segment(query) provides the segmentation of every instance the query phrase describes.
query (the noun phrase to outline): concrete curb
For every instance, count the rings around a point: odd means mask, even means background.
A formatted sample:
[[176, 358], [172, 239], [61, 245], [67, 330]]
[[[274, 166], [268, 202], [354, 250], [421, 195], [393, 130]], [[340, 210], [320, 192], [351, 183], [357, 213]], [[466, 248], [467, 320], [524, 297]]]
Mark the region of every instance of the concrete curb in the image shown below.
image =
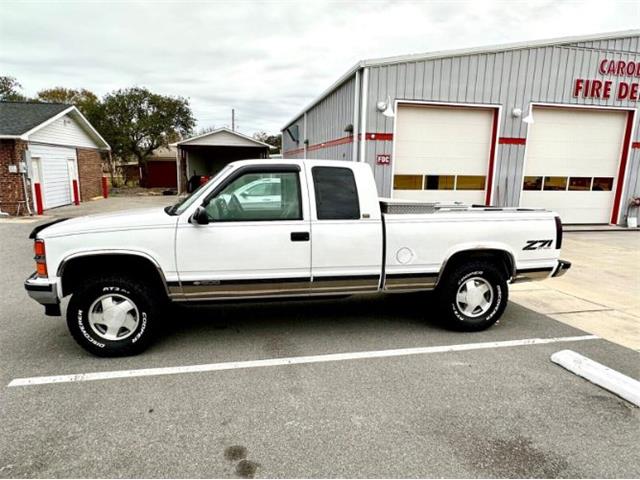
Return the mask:
[[570, 350], [562, 350], [551, 355], [551, 361], [597, 385], [640, 407], [640, 382], [634, 379]]

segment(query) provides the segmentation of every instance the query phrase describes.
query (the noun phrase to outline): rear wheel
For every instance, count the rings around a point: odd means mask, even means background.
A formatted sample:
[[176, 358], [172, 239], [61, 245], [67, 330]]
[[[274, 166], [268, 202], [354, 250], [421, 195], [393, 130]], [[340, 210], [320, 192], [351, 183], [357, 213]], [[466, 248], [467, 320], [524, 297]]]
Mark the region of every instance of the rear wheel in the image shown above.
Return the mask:
[[158, 321], [158, 313], [154, 300], [153, 291], [141, 282], [124, 277], [114, 276], [91, 279], [73, 294], [67, 309], [67, 325], [76, 342], [86, 350], [98, 356], [110, 357], [132, 355], [142, 352], [150, 343], [155, 325]]
[[458, 266], [451, 270], [442, 281], [437, 290], [439, 309], [448, 327], [461, 331], [478, 331], [488, 328], [498, 321], [505, 309], [508, 301], [508, 287], [503, 273], [491, 263], [486, 261], [474, 261], [467, 264]]

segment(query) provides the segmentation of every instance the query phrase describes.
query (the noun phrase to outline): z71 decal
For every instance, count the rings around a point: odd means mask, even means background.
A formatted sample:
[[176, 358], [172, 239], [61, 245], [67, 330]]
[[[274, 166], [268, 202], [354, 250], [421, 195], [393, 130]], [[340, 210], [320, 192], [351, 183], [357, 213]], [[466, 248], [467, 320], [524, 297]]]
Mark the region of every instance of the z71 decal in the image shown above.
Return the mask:
[[553, 241], [554, 240], [528, 240], [530, 241], [526, 241], [526, 246], [522, 249], [525, 250], [530, 250], [547, 249], [552, 247]]

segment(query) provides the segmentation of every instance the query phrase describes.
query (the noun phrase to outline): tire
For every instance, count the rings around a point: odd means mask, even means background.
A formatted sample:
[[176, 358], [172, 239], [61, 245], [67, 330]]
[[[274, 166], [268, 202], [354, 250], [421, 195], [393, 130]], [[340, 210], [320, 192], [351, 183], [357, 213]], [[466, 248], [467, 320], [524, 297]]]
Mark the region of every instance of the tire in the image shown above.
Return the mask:
[[105, 357], [129, 356], [141, 353], [150, 345], [156, 325], [159, 320], [159, 302], [151, 288], [137, 280], [121, 276], [109, 276], [90, 279], [72, 295], [66, 312], [67, 325], [72, 336], [81, 347], [95, 355]]
[[508, 300], [508, 288], [504, 274], [494, 265], [490, 262], [477, 260], [456, 267], [448, 273], [437, 290], [437, 300], [440, 313], [447, 327], [459, 331], [480, 331], [488, 328], [497, 322], [505, 310]]

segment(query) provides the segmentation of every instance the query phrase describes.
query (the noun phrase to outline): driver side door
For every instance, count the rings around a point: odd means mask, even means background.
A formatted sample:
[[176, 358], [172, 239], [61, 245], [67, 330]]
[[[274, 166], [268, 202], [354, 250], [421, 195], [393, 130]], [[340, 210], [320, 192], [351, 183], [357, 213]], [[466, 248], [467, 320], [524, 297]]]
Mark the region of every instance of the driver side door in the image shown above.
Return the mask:
[[[194, 225], [184, 218], [178, 223], [176, 243], [176, 257], [182, 296], [186, 299], [217, 299], [284, 295], [303, 295], [309, 292], [311, 271], [310, 218], [307, 191], [301, 186], [306, 185], [305, 173], [296, 165], [256, 166], [241, 167], [227, 178], [212, 192], [203, 205], [210, 223], [203, 225]], [[247, 185], [252, 184], [269, 184], [272, 201], [267, 202], [259, 208], [251, 208], [242, 196]]]

